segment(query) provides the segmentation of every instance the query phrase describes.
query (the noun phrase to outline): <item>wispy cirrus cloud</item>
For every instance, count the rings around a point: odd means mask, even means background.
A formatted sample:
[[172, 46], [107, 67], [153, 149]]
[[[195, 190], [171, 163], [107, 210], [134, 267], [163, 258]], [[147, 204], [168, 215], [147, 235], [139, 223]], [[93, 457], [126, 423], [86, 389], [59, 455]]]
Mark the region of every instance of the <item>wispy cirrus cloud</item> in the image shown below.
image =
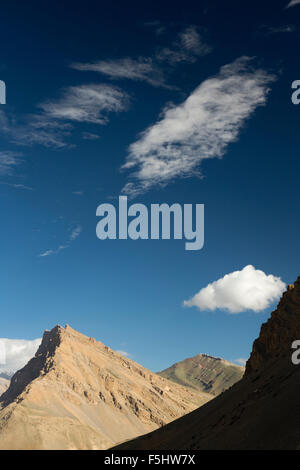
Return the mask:
[[279, 299], [286, 288], [286, 284], [278, 277], [271, 274], [267, 275], [261, 270], [257, 270], [252, 265], [248, 265], [241, 270], [227, 274], [222, 278], [209, 284], [203, 288], [193, 297], [189, 300], [184, 302], [184, 306], [192, 307], [194, 306], [203, 311], [207, 310], [212, 311], [218, 309], [224, 309], [231, 313], [235, 314], [250, 310], [257, 312], [263, 311], [270, 306], [272, 302]]
[[297, 5], [300, 4], [300, 0], [292, 0], [287, 4], [286, 8], [289, 8]]
[[1, 151], [0, 154], [0, 175], [8, 175], [12, 174], [13, 170], [17, 166], [21, 163], [21, 158], [22, 154], [17, 152], [9, 151]]
[[69, 87], [63, 90], [61, 98], [57, 100], [50, 100], [40, 104], [39, 106], [47, 118], [73, 122], [82, 122], [98, 124], [102, 125], [108, 123], [108, 113], [124, 111], [127, 108], [129, 101], [127, 93], [117, 87], [104, 84], [91, 84]]
[[126, 58], [111, 60], [103, 60], [90, 63], [75, 63], [70, 66], [73, 68], [82, 71], [91, 71], [100, 73], [107, 76], [112, 79], [127, 79], [146, 82], [151, 85], [157, 87], [161, 86], [165, 87], [166, 86], [162, 70], [156, 66], [151, 58], [147, 58], [141, 57], [137, 59], [133, 59], [128, 57]]
[[260, 30], [264, 35], [269, 36], [276, 34], [285, 33], [292, 33], [296, 31], [296, 26], [291, 24], [287, 24], [289, 25], [273, 26], [265, 25], [261, 26]]
[[163, 111], [162, 118], [145, 130], [140, 136], [138, 140], [130, 145], [126, 161], [122, 168], [132, 172], [122, 192], [132, 197], [148, 190], [155, 185], [164, 186], [179, 177], [188, 177], [200, 174], [199, 165], [204, 160], [215, 158], [221, 158], [225, 153], [229, 144], [237, 140], [241, 129], [249, 117], [253, 114], [257, 107], [265, 105], [270, 85], [275, 79], [273, 75], [251, 66], [251, 59], [247, 57], [241, 57], [232, 63], [222, 67], [218, 75], [206, 80], [196, 88], [184, 102], [176, 106], [170, 106]]
[[82, 231], [82, 227], [78, 224], [71, 232], [66, 243], [62, 245], [55, 249], [48, 249], [38, 255], [38, 257], [42, 257], [42, 258], [57, 254], [63, 250], [64, 250], [70, 247], [71, 243], [79, 237]]
[[38, 144], [47, 147], [62, 148], [68, 145], [67, 140], [71, 135], [74, 130], [74, 125], [80, 123], [103, 125], [107, 124], [111, 113], [117, 113], [127, 110], [130, 102], [129, 95], [118, 87], [104, 84], [87, 84], [65, 88], [61, 93], [61, 96], [56, 99], [48, 100], [38, 105], [39, 112], [25, 116], [22, 120], [18, 120], [14, 117], [10, 118], [2, 111], [0, 117], [3, 132], [8, 135], [11, 142], [20, 145], [29, 145]]
[[177, 39], [168, 47], [161, 48], [155, 53], [153, 57], [141, 57], [134, 59], [129, 57], [118, 59], [101, 60], [87, 63], [75, 63], [71, 64], [71, 68], [81, 71], [97, 72], [107, 76], [111, 79], [127, 79], [145, 82], [155, 87], [174, 88], [166, 83], [165, 75], [165, 71], [161, 66], [163, 62], [173, 66], [181, 62], [195, 62], [199, 56], [203, 56], [211, 52], [212, 48], [203, 40], [198, 28], [194, 26], [189, 26], [179, 33]]
[[166, 47], [159, 50], [156, 56], [158, 60], [162, 61], [166, 61], [173, 65], [177, 64], [181, 62], [195, 62], [198, 57], [207, 55], [212, 51], [212, 47], [205, 42], [200, 34], [199, 29], [195, 26], [189, 26], [178, 34], [178, 38], [170, 47]]

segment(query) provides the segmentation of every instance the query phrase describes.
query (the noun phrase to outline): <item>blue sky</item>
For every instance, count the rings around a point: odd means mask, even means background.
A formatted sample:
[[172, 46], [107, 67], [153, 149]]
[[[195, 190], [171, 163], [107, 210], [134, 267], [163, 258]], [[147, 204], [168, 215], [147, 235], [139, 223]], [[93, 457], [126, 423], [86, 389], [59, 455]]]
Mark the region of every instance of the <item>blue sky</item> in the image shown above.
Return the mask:
[[[291, 284], [300, 273], [297, 247], [299, 238], [298, 196], [300, 108], [291, 103], [291, 83], [300, 78], [298, 55], [300, 4], [288, 5], [288, 1], [261, 2], [217, 1], [158, 2], [150, 6], [140, 2], [112, 2], [108, 5], [90, 0], [77, 4], [29, 1], [25, 4], [13, 1], [1, 7], [1, 38], [0, 79], [6, 81], [7, 103], [0, 106], [0, 168], [1, 258], [0, 285], [1, 337], [27, 339], [40, 337], [44, 329], [66, 323], [86, 334], [95, 337], [115, 349], [127, 351], [134, 360], [153, 370], [158, 370], [189, 356], [204, 352], [231, 360], [248, 357], [253, 342], [277, 301], [269, 300], [267, 308], [256, 311], [245, 309], [238, 313], [230, 313], [224, 307], [210, 310], [184, 307], [183, 303], [209, 284], [248, 265]], [[116, 203], [121, 191], [135, 194], [135, 203], [205, 203], [205, 245], [201, 251], [184, 251], [184, 241], [150, 240], [99, 240], [96, 236], [96, 207], [103, 202]], [[232, 104], [223, 101], [226, 73], [230, 77], [233, 95]], [[207, 120], [200, 111], [203, 99], [212, 104]], [[168, 141], [170, 153], [167, 166], [163, 156]], [[174, 131], [168, 119], [170, 112], [177, 127]], [[184, 126], [188, 127], [181, 140], [178, 136]], [[163, 163], [164, 172], [155, 168]], [[126, 162], [135, 165], [125, 169]]]

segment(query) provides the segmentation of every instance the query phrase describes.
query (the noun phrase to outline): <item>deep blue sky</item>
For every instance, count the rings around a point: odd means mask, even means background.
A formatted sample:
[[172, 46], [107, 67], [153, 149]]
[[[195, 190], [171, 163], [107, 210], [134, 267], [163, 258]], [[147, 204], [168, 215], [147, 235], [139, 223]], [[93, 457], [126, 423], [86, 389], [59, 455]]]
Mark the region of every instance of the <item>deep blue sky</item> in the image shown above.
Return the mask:
[[[1, 5], [0, 54], [0, 79], [7, 83], [7, 102], [0, 109], [10, 121], [10, 132], [1, 122], [0, 152], [12, 152], [21, 163], [0, 175], [1, 253], [0, 288], [1, 337], [33, 339], [42, 335], [43, 329], [66, 323], [116, 349], [128, 351], [133, 359], [154, 370], [159, 370], [177, 361], [202, 352], [232, 360], [248, 357], [253, 342], [271, 309], [258, 313], [248, 311], [233, 316], [222, 310], [209, 312], [183, 307], [181, 303], [212, 281], [250, 264], [291, 284], [300, 273], [298, 248], [300, 227], [298, 210], [300, 161], [299, 156], [300, 107], [291, 104], [291, 82], [300, 78], [300, 64], [298, 56], [300, 5], [284, 10], [289, 1], [220, 1], [106, 2], [93, 1], [77, 2], [12, 2]], [[202, 82], [217, 73], [222, 65], [230, 63], [241, 56], [254, 56], [262, 68], [276, 75], [266, 106], [257, 109], [246, 122], [236, 142], [230, 145], [222, 159], [211, 159], [201, 165], [204, 178], [177, 179], [163, 189], [155, 187], [138, 197], [138, 203], [205, 203], [205, 246], [200, 252], [186, 252], [181, 241], [101, 241], [96, 238], [96, 207], [103, 202], [114, 202], [129, 176], [119, 170], [126, 158], [128, 146], [137, 139], [138, 134], [156, 121], [167, 103], [179, 104]], [[109, 114], [109, 122], [104, 126], [93, 123], [74, 123], [65, 147], [59, 149], [34, 143], [27, 145], [26, 138], [17, 144], [13, 129], [21, 134], [40, 103], [58, 99], [62, 89], [87, 83], [115, 85], [129, 94], [131, 103], [127, 111]], [[102, 74], [73, 70], [69, 64], [124, 58], [152, 57], [159, 48], [172, 46], [179, 32], [191, 25], [200, 28], [212, 52], [190, 63], [184, 62], [166, 71], [166, 82], [171, 88], [155, 87], [143, 81], [113, 80]], [[73, 230], [80, 225], [82, 233], [65, 249], [44, 258], [38, 255], [67, 243]], [[82, 139], [82, 131], [100, 136], [94, 140]], [[292, 32], [278, 30], [292, 26]]]

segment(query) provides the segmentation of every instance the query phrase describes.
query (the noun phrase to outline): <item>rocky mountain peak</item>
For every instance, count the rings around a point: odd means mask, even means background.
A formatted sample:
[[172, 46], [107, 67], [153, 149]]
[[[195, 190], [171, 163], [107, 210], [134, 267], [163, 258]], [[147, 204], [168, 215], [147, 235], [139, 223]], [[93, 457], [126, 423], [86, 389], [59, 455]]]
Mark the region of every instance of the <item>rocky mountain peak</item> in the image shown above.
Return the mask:
[[267, 322], [262, 325], [259, 337], [254, 341], [252, 351], [249, 360], [247, 361], [245, 375], [264, 368], [270, 362], [286, 356], [291, 355], [291, 344], [296, 339], [300, 339], [300, 275], [294, 285], [288, 285], [287, 291], [283, 294], [277, 307], [272, 313]]

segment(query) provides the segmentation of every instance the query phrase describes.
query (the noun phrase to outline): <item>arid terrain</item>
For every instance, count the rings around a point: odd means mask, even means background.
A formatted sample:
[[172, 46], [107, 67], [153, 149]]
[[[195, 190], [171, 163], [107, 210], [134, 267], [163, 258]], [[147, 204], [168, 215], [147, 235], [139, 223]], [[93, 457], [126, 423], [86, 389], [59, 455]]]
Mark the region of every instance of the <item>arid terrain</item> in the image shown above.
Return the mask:
[[168, 368], [158, 373], [161, 376], [184, 386], [188, 386], [194, 389], [211, 394], [216, 396], [228, 389], [235, 383], [241, 379], [245, 371], [245, 368], [231, 363], [223, 359], [214, 357], [204, 354], [198, 354], [198, 355], [184, 360], [175, 364]]
[[44, 333], [42, 343], [33, 359], [12, 377], [10, 387], [0, 398], [0, 449], [105, 449], [124, 441], [158, 428], [200, 406], [210, 400], [212, 396], [179, 385], [155, 374], [92, 338], [87, 337], [69, 327], [56, 327]]
[[1, 377], [0, 378], [0, 396], [6, 391], [9, 385], [10, 381], [8, 379]]
[[245, 377], [228, 390], [197, 410], [152, 433], [121, 445], [118, 449], [170, 449], [181, 450], [186, 449], [215, 450], [220, 449], [239, 450], [300, 449], [300, 366], [294, 365], [291, 360], [291, 344], [296, 339], [300, 339], [300, 276], [294, 285], [289, 287], [282, 297], [276, 310], [272, 312], [270, 319], [262, 325], [259, 337], [254, 343], [251, 355], [246, 365]]

